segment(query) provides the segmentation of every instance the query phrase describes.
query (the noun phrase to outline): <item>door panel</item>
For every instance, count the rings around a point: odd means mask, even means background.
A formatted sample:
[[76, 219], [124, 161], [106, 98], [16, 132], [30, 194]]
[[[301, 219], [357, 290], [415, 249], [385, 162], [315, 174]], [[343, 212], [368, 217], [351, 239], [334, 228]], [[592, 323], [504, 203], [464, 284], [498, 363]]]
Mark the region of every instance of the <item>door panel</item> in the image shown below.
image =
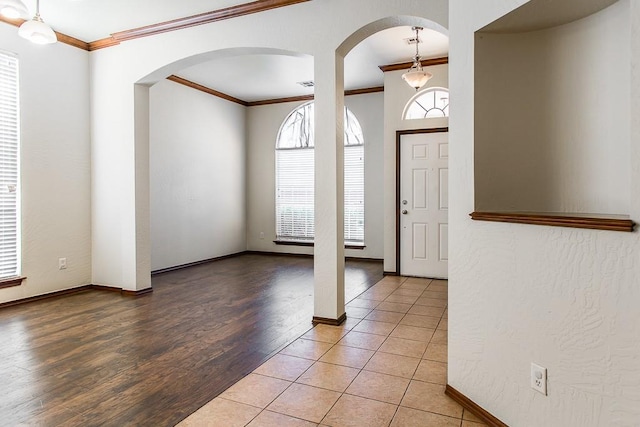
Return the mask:
[[447, 278], [448, 251], [448, 132], [438, 133], [406, 134], [400, 136], [400, 262], [400, 274], [423, 277]]
[[424, 169], [413, 169], [413, 210], [424, 210], [428, 209], [428, 201], [429, 193], [428, 189], [429, 185], [429, 181], [428, 170]]
[[412, 235], [413, 239], [413, 253], [412, 258], [416, 260], [428, 260], [428, 224], [418, 223], [413, 223], [413, 231]]

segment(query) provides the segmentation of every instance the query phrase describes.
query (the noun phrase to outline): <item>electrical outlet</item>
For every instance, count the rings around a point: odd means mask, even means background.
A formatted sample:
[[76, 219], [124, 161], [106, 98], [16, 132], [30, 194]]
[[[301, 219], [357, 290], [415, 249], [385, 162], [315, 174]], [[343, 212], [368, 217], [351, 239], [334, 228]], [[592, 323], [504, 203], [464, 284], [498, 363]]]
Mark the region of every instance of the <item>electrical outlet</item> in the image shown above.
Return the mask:
[[264, 239], [265, 235], [264, 236], [264, 232], [260, 232], [259, 238], [262, 239]]
[[67, 259], [65, 258], [59, 258], [59, 261], [58, 266], [59, 270], [63, 270], [67, 268]]
[[531, 388], [537, 391], [546, 396], [547, 394], [547, 369], [538, 365], [534, 363], [531, 363]]

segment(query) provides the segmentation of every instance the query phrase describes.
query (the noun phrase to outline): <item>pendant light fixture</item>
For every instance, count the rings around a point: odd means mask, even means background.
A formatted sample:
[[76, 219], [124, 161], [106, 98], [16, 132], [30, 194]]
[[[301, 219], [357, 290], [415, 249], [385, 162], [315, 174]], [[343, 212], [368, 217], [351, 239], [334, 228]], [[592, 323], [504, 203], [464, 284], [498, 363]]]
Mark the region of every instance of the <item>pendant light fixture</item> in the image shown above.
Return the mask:
[[419, 35], [419, 31], [424, 29], [421, 27], [412, 27], [412, 29], [416, 34], [415, 38], [416, 50], [412, 67], [407, 72], [402, 75], [402, 78], [412, 87], [418, 90], [422, 87], [432, 78], [432, 74], [423, 70], [419, 53], [419, 48], [418, 46], [420, 42]]
[[29, 15], [28, 9], [24, 3], [20, 0], [0, 0], [0, 15], [10, 19], [28, 19]]
[[51, 44], [57, 42], [57, 37], [55, 33], [42, 19], [39, 12], [39, 0], [36, 1], [36, 13], [33, 19], [24, 22], [20, 27], [18, 33], [20, 36], [36, 44]]

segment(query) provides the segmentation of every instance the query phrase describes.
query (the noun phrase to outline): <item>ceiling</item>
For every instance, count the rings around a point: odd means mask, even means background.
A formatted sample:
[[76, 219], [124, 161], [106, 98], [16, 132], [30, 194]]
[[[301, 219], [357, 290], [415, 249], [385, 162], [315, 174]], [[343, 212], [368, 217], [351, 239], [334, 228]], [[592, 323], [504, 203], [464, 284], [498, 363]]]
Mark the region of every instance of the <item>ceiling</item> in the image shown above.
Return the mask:
[[[57, 31], [85, 41], [90, 42], [109, 37], [113, 33], [194, 15], [250, 2], [243, 0], [72, 0], [40, 0], [40, 12], [43, 19]], [[22, 0], [29, 10], [33, 14], [36, 8], [36, 0]]]
[[[87, 42], [107, 38], [113, 33], [247, 3], [247, 0], [191, 0], [187, 1], [167, 0], [40, 0], [40, 11], [43, 19], [55, 30]], [[224, 58], [190, 67], [175, 73], [181, 77], [248, 102], [270, 99], [313, 94], [313, 88], [303, 88], [298, 82], [313, 80], [313, 57], [293, 54], [291, 56], [277, 55], [248, 55]], [[415, 45], [409, 45], [405, 40], [415, 36], [410, 27], [396, 27], [376, 33], [355, 47], [345, 58], [345, 86], [346, 90], [383, 86], [383, 75], [378, 66], [410, 61], [415, 52]], [[421, 34], [420, 52], [423, 59], [448, 56], [448, 37], [432, 30], [425, 29]], [[32, 14], [35, 10], [37, 0], [23, 0]]]
[[[244, 55], [211, 61], [187, 68], [176, 73], [181, 77], [248, 102], [312, 94], [314, 88], [304, 88], [297, 83], [314, 80], [314, 66], [313, 57], [304, 55], [291, 56], [277, 55]], [[408, 45], [405, 40], [415, 34], [410, 27], [396, 27], [376, 33], [355, 47], [345, 58], [345, 89], [350, 90], [383, 86], [383, 73], [378, 66], [410, 61], [415, 52], [415, 45]], [[448, 37], [434, 31], [425, 29], [421, 34], [420, 54], [424, 58], [436, 58], [448, 55]]]
[[531, 0], [519, 8], [504, 16], [485, 27], [481, 31], [503, 33], [524, 32], [535, 31], [566, 24], [588, 16], [614, 4], [618, 0]]

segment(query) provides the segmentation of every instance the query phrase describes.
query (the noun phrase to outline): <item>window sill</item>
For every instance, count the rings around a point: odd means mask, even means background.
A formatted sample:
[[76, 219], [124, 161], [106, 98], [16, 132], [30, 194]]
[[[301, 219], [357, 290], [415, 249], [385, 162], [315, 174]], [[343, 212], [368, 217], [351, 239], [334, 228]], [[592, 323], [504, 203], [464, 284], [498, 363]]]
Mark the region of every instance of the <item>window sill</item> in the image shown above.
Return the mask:
[[12, 287], [21, 285], [23, 280], [27, 278], [25, 277], [7, 277], [9, 278], [4, 278], [0, 279], [0, 289]]
[[609, 215], [589, 214], [567, 213], [543, 213], [521, 212], [473, 212], [470, 215], [473, 220], [540, 225], [604, 230], [628, 232], [634, 232], [635, 223], [625, 215]]
[[[273, 242], [277, 245], [294, 246], [311, 247], [315, 246], [313, 241], [305, 241], [283, 240], [274, 240]], [[362, 250], [366, 248], [366, 244], [365, 246], [364, 243], [345, 243], [345, 249], [351, 249]]]

